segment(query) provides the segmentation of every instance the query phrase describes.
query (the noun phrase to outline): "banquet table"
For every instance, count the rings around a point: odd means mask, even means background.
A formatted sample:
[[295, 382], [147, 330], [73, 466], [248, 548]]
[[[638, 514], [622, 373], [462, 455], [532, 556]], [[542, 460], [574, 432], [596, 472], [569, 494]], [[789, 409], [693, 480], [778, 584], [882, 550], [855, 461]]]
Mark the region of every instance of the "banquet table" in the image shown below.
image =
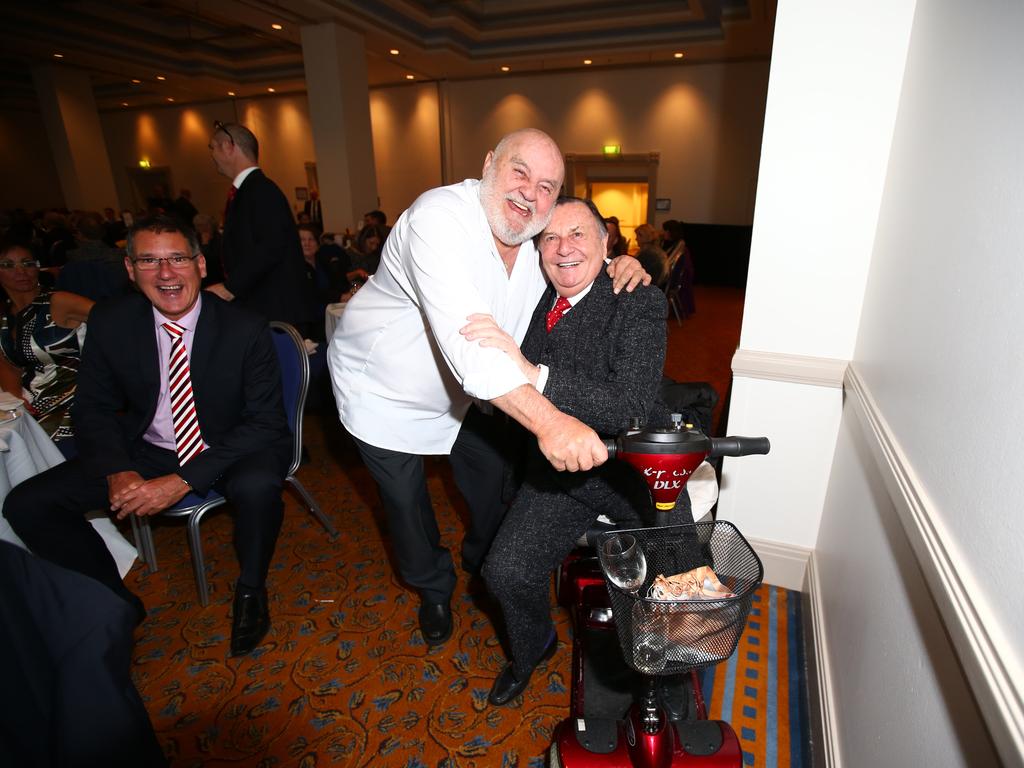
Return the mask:
[[[3, 392], [0, 396], [0, 506], [12, 488], [27, 479], [64, 461], [63, 455], [31, 415], [27, 413], [21, 404], [9, 409], [8, 394]], [[137, 555], [135, 547], [123, 537], [106, 513], [101, 510], [88, 517], [112, 554], [123, 578], [131, 567]], [[23, 543], [4, 518], [0, 515], [0, 539], [24, 547]]]

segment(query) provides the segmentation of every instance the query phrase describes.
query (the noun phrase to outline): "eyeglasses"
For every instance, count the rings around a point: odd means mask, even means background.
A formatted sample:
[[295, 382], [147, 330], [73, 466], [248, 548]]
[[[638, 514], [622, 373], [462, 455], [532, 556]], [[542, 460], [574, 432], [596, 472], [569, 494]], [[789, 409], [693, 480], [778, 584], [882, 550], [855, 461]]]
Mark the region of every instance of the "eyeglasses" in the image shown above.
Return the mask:
[[140, 271], [152, 271], [157, 270], [161, 267], [161, 263], [165, 262], [172, 268], [177, 270], [186, 269], [193, 260], [197, 258], [198, 254], [189, 256], [182, 255], [167, 257], [143, 257], [130, 260]]
[[16, 262], [9, 260], [0, 260], [0, 269], [4, 269], [8, 270], [17, 268], [30, 269], [39, 268], [41, 265], [39, 260], [25, 260]]
[[214, 120], [213, 123], [215, 129], [214, 134], [215, 136], [217, 132], [223, 132], [228, 138], [230, 142], [234, 145], [234, 141], [233, 137], [226, 127], [222, 122], [218, 120]]

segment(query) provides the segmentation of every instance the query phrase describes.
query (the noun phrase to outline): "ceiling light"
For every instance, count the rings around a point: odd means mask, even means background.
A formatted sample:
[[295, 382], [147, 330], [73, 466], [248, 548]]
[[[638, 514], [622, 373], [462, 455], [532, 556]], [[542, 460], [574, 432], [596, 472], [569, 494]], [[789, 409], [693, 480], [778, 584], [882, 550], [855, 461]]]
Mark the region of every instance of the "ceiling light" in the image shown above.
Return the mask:
[[416, 77], [412, 74], [407, 74], [406, 77], [407, 80], [414, 80], [415, 78]]
[[141, 80], [139, 79], [134, 79], [134, 78], [130, 80], [131, 84], [136, 85], [141, 83]]
[[165, 81], [166, 79], [166, 77], [161, 75], [159, 75], [155, 77], [159, 81]]
[[400, 51], [397, 49], [393, 48], [388, 52], [392, 55], [399, 55]]
[[275, 88], [271, 87], [269, 87], [268, 86], [267, 91], [271, 93], [276, 93]]
[[584, 65], [590, 65], [592, 64], [592, 60], [590, 59], [584, 59], [583, 62]]
[[121, 106], [125, 107], [129, 106], [128, 102], [123, 102], [122, 101]]
[[673, 54], [674, 58], [678, 59], [682, 59], [685, 55], [681, 52], [677, 52]]
[[283, 30], [283, 26], [279, 23], [275, 23], [270, 26], [274, 30], [279, 31]]
[[58, 58], [59, 59], [64, 57], [64, 55], [60, 53], [54, 53], [53, 56], [54, 58]]
[[502, 72], [508, 72], [510, 71], [510, 67], [506, 65], [507, 66], [501, 66], [500, 68]]
[[167, 97], [166, 100], [168, 102], [173, 102], [176, 100], [172, 97]]
[[228, 91], [227, 94], [229, 96], [233, 97], [237, 94], [233, 91]]

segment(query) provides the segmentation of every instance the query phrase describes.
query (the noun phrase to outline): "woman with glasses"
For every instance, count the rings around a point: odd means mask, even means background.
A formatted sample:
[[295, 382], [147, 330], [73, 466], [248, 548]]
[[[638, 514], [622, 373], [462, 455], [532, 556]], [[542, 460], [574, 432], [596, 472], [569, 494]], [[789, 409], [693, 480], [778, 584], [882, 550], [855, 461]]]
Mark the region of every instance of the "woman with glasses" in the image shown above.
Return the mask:
[[24, 399], [27, 407], [66, 456], [73, 443], [67, 440], [73, 433], [70, 417], [86, 320], [94, 302], [88, 298], [64, 291], [51, 292], [42, 288], [39, 282], [39, 262], [27, 246], [14, 243], [0, 244], [0, 285], [6, 294], [0, 326], [0, 387]]

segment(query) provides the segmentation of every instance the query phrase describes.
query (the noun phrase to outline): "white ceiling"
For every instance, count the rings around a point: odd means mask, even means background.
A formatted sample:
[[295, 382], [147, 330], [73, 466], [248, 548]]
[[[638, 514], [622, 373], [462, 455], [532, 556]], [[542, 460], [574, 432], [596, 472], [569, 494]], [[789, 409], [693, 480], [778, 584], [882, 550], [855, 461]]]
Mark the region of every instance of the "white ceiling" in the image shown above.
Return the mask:
[[0, 57], [0, 101], [10, 106], [34, 107], [31, 67], [48, 64], [78, 68], [90, 73], [99, 109], [131, 107], [222, 99], [232, 90], [238, 97], [305, 89], [300, 27], [330, 21], [365, 34], [370, 87], [418, 81], [470, 79], [580, 69], [587, 67], [623, 67], [769, 58], [777, 0], [635, 0], [631, 3], [608, 0], [395, 0], [151, 0], [140, 2], [105, 0], [34, 1], [6, 4], [4, 10], [4, 43]]

